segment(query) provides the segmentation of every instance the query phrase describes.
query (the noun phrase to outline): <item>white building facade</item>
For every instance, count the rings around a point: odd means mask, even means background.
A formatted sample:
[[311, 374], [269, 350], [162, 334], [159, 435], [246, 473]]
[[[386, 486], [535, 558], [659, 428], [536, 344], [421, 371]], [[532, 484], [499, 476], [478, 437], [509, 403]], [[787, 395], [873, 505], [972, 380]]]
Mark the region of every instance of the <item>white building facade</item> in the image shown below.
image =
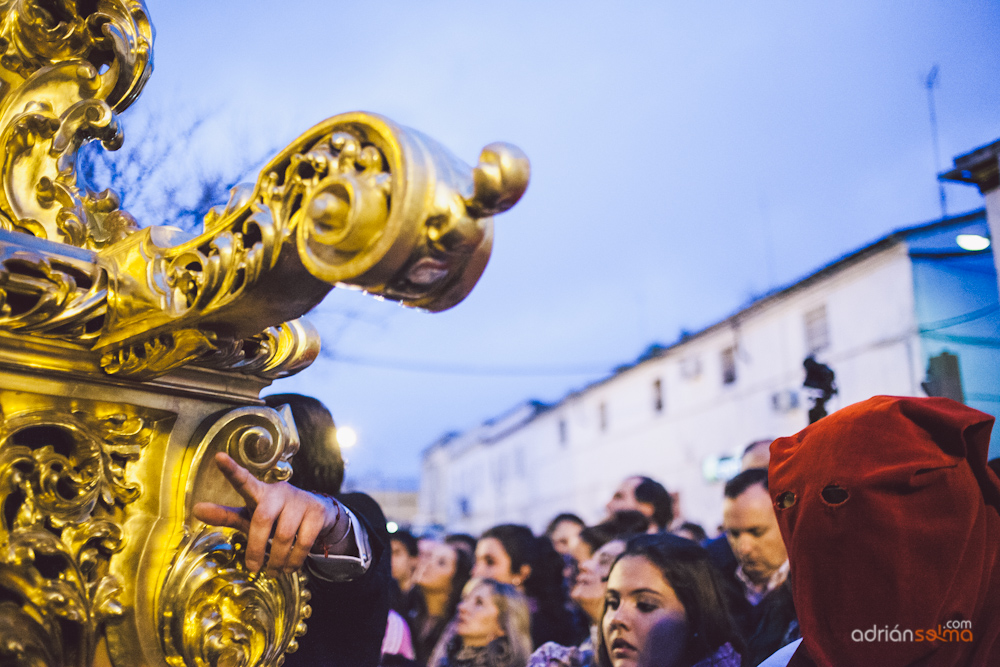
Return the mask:
[[[803, 389], [803, 360], [811, 355], [834, 370], [839, 393], [826, 405], [829, 411], [880, 394], [922, 396], [929, 355], [976, 344], [995, 361], [1000, 353], [984, 337], [940, 341], [949, 323], [930, 330], [922, 320], [917, 261], [946, 256], [949, 262], [965, 259], [954, 240], [959, 233], [989, 236], [982, 211], [894, 233], [836, 261], [795, 284], [760, 299], [725, 320], [665, 348], [655, 347], [638, 362], [551, 405], [531, 401], [466, 433], [449, 435], [428, 447], [423, 456], [418, 523], [443, 525], [450, 531], [476, 533], [503, 522], [525, 523], [540, 532], [558, 512], [575, 512], [589, 523], [602, 519], [605, 504], [623, 477], [640, 473], [655, 478], [679, 496], [679, 513], [713, 533], [721, 520], [722, 486], [728, 473], [718, 464], [735, 463], [747, 443], [794, 433], [807, 425], [810, 401]], [[974, 406], [996, 414], [1000, 405], [1000, 389], [978, 387]], [[963, 305], [963, 299], [947, 292], [934, 297], [962, 313], [975, 307]], [[970, 253], [969, 260], [992, 267], [992, 254]], [[937, 335], [934, 350], [927, 346], [928, 330]]]

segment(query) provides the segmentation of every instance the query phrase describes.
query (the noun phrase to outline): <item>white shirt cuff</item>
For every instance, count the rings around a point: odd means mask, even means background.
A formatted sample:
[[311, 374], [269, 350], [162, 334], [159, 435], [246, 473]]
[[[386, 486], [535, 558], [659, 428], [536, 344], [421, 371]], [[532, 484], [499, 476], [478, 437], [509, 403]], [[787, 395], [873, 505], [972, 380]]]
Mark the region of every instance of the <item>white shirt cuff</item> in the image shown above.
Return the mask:
[[327, 555], [312, 553], [308, 555], [307, 566], [311, 574], [322, 580], [337, 582], [350, 581], [363, 575], [368, 569], [372, 560], [371, 548], [367, 533], [357, 517], [345, 505], [339, 504], [349, 519], [356, 549], [356, 555], [349, 554], [339, 555]]

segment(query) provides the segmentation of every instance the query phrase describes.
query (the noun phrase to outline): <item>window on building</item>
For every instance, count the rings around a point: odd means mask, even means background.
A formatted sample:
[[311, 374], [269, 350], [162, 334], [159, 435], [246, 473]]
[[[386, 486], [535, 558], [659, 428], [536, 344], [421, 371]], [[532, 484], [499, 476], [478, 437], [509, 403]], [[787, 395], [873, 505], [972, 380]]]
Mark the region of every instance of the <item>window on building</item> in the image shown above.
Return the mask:
[[680, 365], [680, 372], [682, 377], [687, 380], [693, 380], [698, 378], [701, 373], [701, 362], [699, 357], [695, 356], [691, 356], [681, 360]]
[[565, 419], [560, 419], [558, 423], [559, 442], [563, 445], [566, 445], [568, 441], [568, 427], [567, 423]]
[[940, 355], [930, 357], [927, 372], [927, 380], [921, 384], [928, 396], [937, 397], [945, 397], [963, 403], [965, 402], [965, 395], [963, 390], [960, 366], [958, 356], [947, 351], [943, 351]]
[[804, 316], [804, 323], [806, 346], [808, 355], [812, 355], [829, 347], [830, 341], [826, 306], [823, 305], [806, 312]]
[[608, 421], [607, 414], [607, 407], [605, 402], [601, 402], [599, 406], [599, 425], [602, 432], [607, 430]]
[[654, 411], [658, 413], [663, 411], [664, 405], [662, 379], [656, 379], [653, 384]]
[[506, 456], [501, 456], [494, 460], [494, 481], [498, 490], [502, 489], [508, 476], [508, 462]]
[[731, 384], [735, 382], [737, 377], [736, 360], [735, 347], [728, 347], [722, 350], [720, 357], [722, 370], [722, 378], [723, 384]]

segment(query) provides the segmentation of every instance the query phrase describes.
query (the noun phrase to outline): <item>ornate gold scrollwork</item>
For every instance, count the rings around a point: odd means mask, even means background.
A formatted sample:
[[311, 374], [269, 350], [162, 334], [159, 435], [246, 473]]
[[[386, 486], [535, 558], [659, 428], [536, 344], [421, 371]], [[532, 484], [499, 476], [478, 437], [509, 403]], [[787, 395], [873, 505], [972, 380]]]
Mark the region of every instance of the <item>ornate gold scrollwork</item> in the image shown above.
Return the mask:
[[[240, 667], [281, 664], [283, 652], [297, 649], [296, 637], [303, 635], [309, 611], [305, 577], [297, 574], [253, 575], [246, 569], [243, 559], [246, 537], [229, 530], [200, 527], [184, 539], [167, 574], [158, 607], [158, 624], [165, 656], [169, 664], [203, 667], [222, 664]], [[258, 478], [268, 482], [282, 481], [291, 475], [290, 459], [298, 449], [299, 441], [290, 410], [285, 405], [279, 410], [263, 407], [234, 408], [212, 423], [195, 448], [194, 470], [188, 484], [188, 508], [199, 500], [237, 504], [242, 502], [214, 466], [213, 453], [223, 450]]]
[[222, 370], [227, 370], [269, 379], [276, 379], [294, 374], [310, 365], [320, 352], [320, 337], [316, 328], [303, 317], [274, 327], [270, 327], [260, 334], [243, 340], [231, 342], [225, 349], [199, 359], [195, 363], [200, 366]]
[[[115, 348], [139, 337], [153, 338], [160, 330], [198, 327], [218, 332], [220, 339], [238, 340], [301, 315], [335, 285], [353, 288], [429, 310], [443, 310], [456, 304], [469, 293], [486, 265], [492, 243], [492, 215], [513, 206], [527, 186], [530, 165], [518, 148], [505, 144], [488, 145], [476, 170], [466, 166], [430, 139], [373, 114], [351, 113], [329, 119], [307, 132], [266, 166], [256, 186], [235, 188], [228, 204], [213, 210], [205, 219], [205, 234], [188, 240], [147, 229], [101, 252], [101, 263], [108, 268], [110, 292], [108, 318], [97, 347]], [[137, 267], [145, 268], [145, 276], [137, 276]]]
[[141, 380], [156, 377], [173, 370], [216, 350], [214, 334], [196, 329], [185, 329], [164, 332], [155, 337], [120, 346], [101, 354], [101, 365], [108, 374], [121, 375]]
[[[494, 143], [483, 150], [478, 167], [470, 168], [429, 138], [373, 114], [351, 113], [331, 118], [305, 133], [267, 165], [255, 185], [236, 188], [228, 204], [213, 210], [204, 221], [205, 233], [193, 238], [166, 228], [140, 229], [113, 192], [88, 192], [78, 183], [76, 159], [82, 144], [99, 139], [107, 149], [118, 149], [123, 139], [116, 114], [132, 103], [150, 73], [152, 32], [143, 3], [136, 0], [0, 0], [0, 68], [9, 74], [9, 84], [0, 97], [0, 228], [96, 251], [88, 268], [84, 256], [74, 257], [75, 274], [49, 260], [7, 251], [0, 278], [12, 287], [4, 296], [30, 294], [38, 307], [0, 314], [0, 327], [62, 338], [100, 352], [100, 366], [109, 374], [145, 381], [194, 362], [271, 379], [305, 366], [312, 357], [313, 337], [285, 324], [313, 308], [333, 285], [359, 289], [432, 312], [454, 306], [470, 292], [486, 265], [492, 244], [492, 215], [510, 208], [526, 190], [529, 162], [516, 147]], [[32, 282], [30, 272], [44, 274]]]
[[0, 585], [4, 600], [0, 605], [0, 656], [13, 664], [64, 665], [89, 665], [104, 624], [121, 616], [123, 609], [118, 597], [123, 583], [108, 570], [111, 557], [122, 548], [125, 537], [122, 528], [123, 508], [137, 499], [141, 489], [127, 478], [126, 467], [149, 442], [152, 431], [140, 417], [116, 413], [99, 418], [88, 414], [38, 410], [7, 418], [0, 432]]
[[106, 274], [95, 266], [70, 259], [62, 260], [47, 256], [35, 250], [0, 243], [0, 328], [13, 331], [67, 339], [76, 342], [94, 341], [99, 335], [106, 310], [107, 291]]
[[288, 410], [240, 407], [197, 429], [208, 414], [253, 401], [266, 381], [299, 371], [318, 356], [320, 336], [301, 318], [337, 285], [435, 312], [465, 299], [484, 269], [492, 246], [492, 216], [511, 207], [526, 190], [530, 165], [519, 149], [503, 143], [487, 145], [473, 169], [425, 136], [373, 114], [351, 113], [331, 118], [308, 131], [267, 164], [255, 185], [235, 188], [229, 202], [206, 215], [203, 234], [192, 236], [168, 227], [140, 229], [112, 191], [94, 192], [78, 179], [78, 150], [92, 140], [113, 151], [124, 141], [117, 116], [135, 100], [152, 69], [152, 29], [142, 0], [0, 0], [0, 358], [0, 664], [85, 666], [104, 653], [122, 667], [278, 664], [305, 628], [308, 594], [299, 575], [248, 577], [239, 534], [202, 527], [189, 517], [194, 501], [241, 502], [213, 464], [211, 453], [225, 450], [261, 480], [287, 480], [298, 439]]
[[85, 15], [74, 0], [29, 1], [7, 0], [0, 3], [0, 64], [16, 85], [0, 101], [0, 145], [4, 150], [0, 196], [0, 227], [84, 247], [102, 247], [120, 239], [137, 228], [132, 217], [119, 209], [117, 196], [107, 191], [99, 194], [84, 191], [77, 182], [76, 155], [83, 143], [99, 138], [109, 150], [118, 148], [123, 138], [115, 115], [133, 102], [151, 72], [152, 31], [143, 3], [136, 0], [96, 0]]
[[309, 615], [308, 596], [302, 575], [254, 576], [243, 565], [245, 538], [241, 535], [203, 529], [184, 544], [165, 582], [161, 610], [161, 637], [168, 664], [180, 667], [213, 667], [220, 664], [235, 667], [256, 667], [282, 664], [284, 652], [297, 650], [296, 638], [306, 632], [304, 620]]

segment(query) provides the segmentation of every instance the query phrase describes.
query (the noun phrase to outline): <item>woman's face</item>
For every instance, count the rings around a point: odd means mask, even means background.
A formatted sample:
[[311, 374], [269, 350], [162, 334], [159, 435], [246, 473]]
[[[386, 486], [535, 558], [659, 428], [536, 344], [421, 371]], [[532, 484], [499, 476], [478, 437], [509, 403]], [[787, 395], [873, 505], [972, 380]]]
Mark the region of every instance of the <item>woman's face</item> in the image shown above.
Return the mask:
[[484, 646], [504, 634], [499, 619], [499, 610], [494, 602], [490, 587], [486, 585], [478, 585], [467, 592], [463, 597], [457, 608], [457, 618], [456, 633], [462, 638], [464, 646]]
[[402, 541], [396, 540], [391, 540], [391, 572], [394, 579], [402, 584], [409, 584], [412, 580], [418, 560], [418, 558], [411, 556], [407, 546]]
[[681, 637], [686, 637], [686, 613], [673, 589], [656, 566], [644, 557], [631, 556], [620, 559], [611, 570], [606, 593], [606, 607], [602, 623], [602, 633], [613, 667], [634, 667], [647, 641], [650, 631], [657, 622], [673, 623], [677, 626]]
[[479, 540], [476, 545], [475, 556], [475, 563], [472, 574], [476, 578], [489, 578], [502, 583], [518, 585], [524, 583], [511, 570], [511, 560], [501, 542], [497, 538], [488, 537]]
[[427, 549], [426, 556], [421, 558], [414, 575], [414, 580], [425, 592], [442, 592], [450, 590], [456, 569], [457, 555], [453, 547], [443, 543], [439, 543]]
[[556, 551], [561, 555], [570, 555], [576, 546], [580, 541], [580, 534], [583, 528], [581, 525], [569, 520], [564, 520], [557, 525], [553, 531], [550, 539]]
[[581, 606], [588, 614], [594, 623], [599, 622], [603, 606], [609, 573], [614, 560], [625, 550], [625, 542], [621, 540], [612, 540], [601, 547], [589, 558], [581, 562], [573, 587], [570, 592], [571, 598]]

